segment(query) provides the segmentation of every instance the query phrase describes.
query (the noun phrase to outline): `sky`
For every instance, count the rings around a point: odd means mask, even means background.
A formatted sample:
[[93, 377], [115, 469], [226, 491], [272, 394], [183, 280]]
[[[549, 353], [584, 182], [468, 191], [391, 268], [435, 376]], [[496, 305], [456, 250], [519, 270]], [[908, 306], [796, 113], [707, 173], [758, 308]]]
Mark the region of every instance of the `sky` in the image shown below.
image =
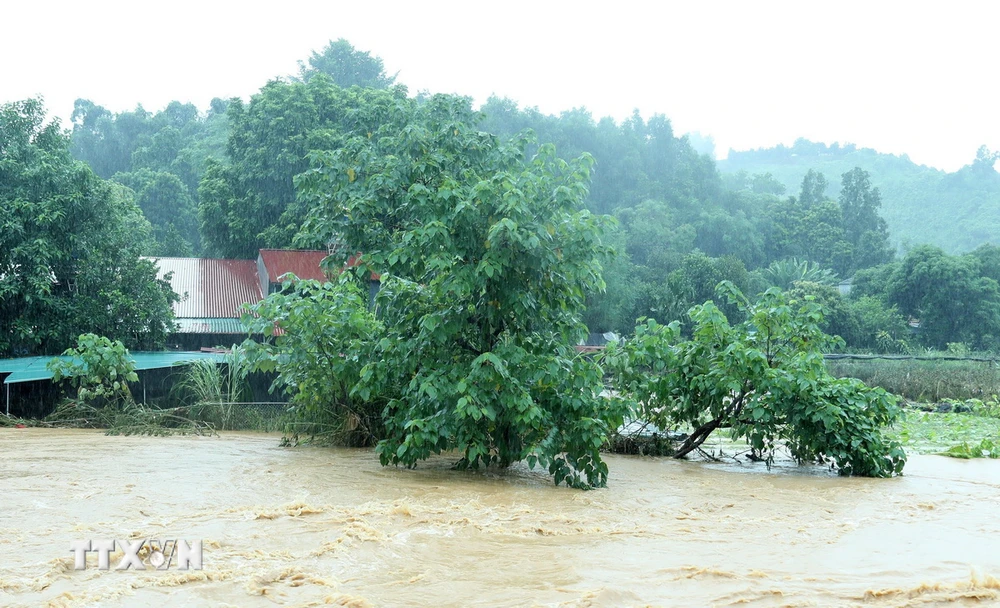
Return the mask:
[[1000, 114], [996, 30], [1000, 2], [795, 1], [573, 2], [450, 2], [318, 1], [286, 0], [270, 3], [177, 0], [170, 2], [56, 1], [37, 0], [3, 7], [0, 18], [0, 103], [42, 95], [50, 112], [68, 125], [75, 98], [86, 98], [117, 112], [140, 105], [154, 112], [175, 99], [206, 109], [212, 97], [249, 97], [270, 79], [296, 73], [298, 62], [338, 37], [383, 58], [387, 71], [411, 90], [468, 95], [480, 104], [493, 94], [551, 113], [584, 106], [597, 117], [626, 118], [636, 109], [644, 116], [666, 114], [677, 133], [697, 132], [714, 137], [718, 153], [793, 143], [799, 137], [826, 142], [854, 143], [952, 172], [972, 161], [981, 144], [1000, 151]]

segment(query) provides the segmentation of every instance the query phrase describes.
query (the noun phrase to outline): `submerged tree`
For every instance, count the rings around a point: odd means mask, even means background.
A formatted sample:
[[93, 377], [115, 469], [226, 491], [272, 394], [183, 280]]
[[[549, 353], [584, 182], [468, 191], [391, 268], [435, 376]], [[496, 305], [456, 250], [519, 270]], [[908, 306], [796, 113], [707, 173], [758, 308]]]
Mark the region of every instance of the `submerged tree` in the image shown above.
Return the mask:
[[411, 466], [435, 453], [456, 449], [463, 453], [456, 467], [507, 466], [522, 460], [547, 466], [556, 481], [583, 488], [605, 485], [608, 471], [599, 451], [609, 431], [622, 417], [600, 394], [603, 388], [600, 368], [592, 361], [578, 356], [573, 345], [586, 332], [580, 321], [586, 292], [603, 288], [600, 259], [608, 248], [601, 242], [606, 220], [582, 209], [592, 160], [587, 156], [571, 163], [556, 158], [553, 146], [543, 145], [532, 159], [524, 159], [525, 138], [508, 143], [470, 127], [476, 120], [466, 99], [438, 95], [413, 110], [405, 129], [383, 128], [370, 136], [353, 137], [340, 150], [313, 155], [314, 168], [298, 179], [300, 191], [313, 210], [306, 229], [319, 240], [342, 239], [346, 253], [363, 252], [361, 272], [379, 272], [383, 282], [375, 304], [386, 329], [353, 392], [363, 398], [391, 387], [395, 394], [384, 410], [387, 437], [377, 447], [382, 463]]
[[292, 423], [287, 433], [292, 439], [319, 438], [355, 446], [373, 445], [383, 434], [382, 412], [385, 390], [366, 394], [366, 400], [352, 393], [360, 378], [361, 372], [382, 333], [382, 325], [368, 308], [365, 294], [343, 274], [337, 281], [321, 284], [317, 281], [295, 280], [286, 282], [282, 291], [271, 294], [242, 318], [250, 333], [267, 336], [263, 343], [248, 340], [245, 344], [247, 358], [256, 370], [278, 373], [271, 390], [280, 390], [290, 397]]
[[886, 439], [881, 431], [901, 414], [895, 398], [880, 388], [869, 388], [856, 379], [834, 378], [826, 369], [822, 352], [834, 340], [822, 332], [823, 310], [814, 302], [790, 303], [780, 290], [768, 290], [752, 305], [731, 284], [723, 283], [719, 289], [745, 310], [746, 321], [733, 326], [713, 302], [693, 307], [689, 313], [694, 325], [691, 340], [680, 340], [679, 324], [662, 325], [650, 320], [639, 325], [632, 340], [611, 345], [604, 356], [618, 392], [634, 400], [638, 416], [666, 429], [688, 424], [694, 429], [675, 454], [681, 458], [698, 449], [715, 430], [728, 429], [734, 439], [746, 439], [756, 455], [771, 463], [776, 449], [784, 444], [798, 461], [829, 463], [845, 475], [888, 477], [902, 472], [906, 456], [898, 442]]

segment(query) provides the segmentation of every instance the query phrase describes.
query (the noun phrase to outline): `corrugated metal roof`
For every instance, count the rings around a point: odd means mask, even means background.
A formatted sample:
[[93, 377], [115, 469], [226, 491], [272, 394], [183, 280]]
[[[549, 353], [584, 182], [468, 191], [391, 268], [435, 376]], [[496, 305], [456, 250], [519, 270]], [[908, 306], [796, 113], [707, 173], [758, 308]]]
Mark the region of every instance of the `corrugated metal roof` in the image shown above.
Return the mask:
[[170, 283], [174, 291], [181, 295], [181, 301], [174, 304], [174, 313], [176, 318], [237, 318], [241, 316], [244, 304], [256, 304], [263, 299], [255, 261], [248, 260], [234, 260], [195, 258], [166, 258], [152, 258], [158, 265], [158, 275], [161, 279], [168, 273], [173, 273]]
[[242, 324], [239, 319], [231, 318], [176, 318], [175, 321], [178, 327], [177, 333], [188, 334], [246, 334], [247, 330]]
[[260, 249], [259, 254], [267, 275], [267, 281], [271, 283], [278, 283], [284, 275], [290, 273], [301, 279], [326, 281], [327, 277], [320, 266], [321, 261], [328, 256], [327, 251], [311, 250], [290, 250]]
[[[55, 358], [71, 361], [72, 357], [61, 355], [54, 357], [37, 356], [13, 359], [0, 360], [0, 373], [10, 373], [8, 377], [4, 379], [4, 384], [12, 384], [22, 382], [51, 379], [54, 375], [47, 368], [48, 362]], [[224, 361], [225, 354], [204, 352], [183, 352], [168, 351], [164, 352], [129, 352], [129, 357], [134, 363], [137, 371], [170, 367], [204, 359], [220, 362]]]

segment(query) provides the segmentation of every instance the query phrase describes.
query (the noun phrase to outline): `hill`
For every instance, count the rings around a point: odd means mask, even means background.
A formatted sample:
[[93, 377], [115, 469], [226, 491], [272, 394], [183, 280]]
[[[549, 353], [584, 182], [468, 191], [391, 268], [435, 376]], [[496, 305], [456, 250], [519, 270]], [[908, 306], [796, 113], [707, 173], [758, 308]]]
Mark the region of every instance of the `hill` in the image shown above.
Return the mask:
[[883, 204], [881, 212], [888, 224], [892, 243], [901, 250], [919, 244], [934, 244], [953, 254], [968, 251], [984, 243], [1000, 243], [1000, 176], [992, 166], [998, 157], [983, 147], [970, 164], [953, 173], [914, 163], [906, 155], [898, 156], [852, 145], [828, 145], [800, 139], [793, 145], [739, 152], [731, 151], [728, 158], [718, 162], [718, 168], [726, 176], [726, 182], [736, 188], [750, 175], [769, 173], [786, 188], [787, 194], [796, 195], [805, 174], [810, 168], [823, 173], [828, 181], [827, 195], [835, 199], [839, 191], [841, 175], [858, 166], [870, 173], [872, 181], [881, 191]]

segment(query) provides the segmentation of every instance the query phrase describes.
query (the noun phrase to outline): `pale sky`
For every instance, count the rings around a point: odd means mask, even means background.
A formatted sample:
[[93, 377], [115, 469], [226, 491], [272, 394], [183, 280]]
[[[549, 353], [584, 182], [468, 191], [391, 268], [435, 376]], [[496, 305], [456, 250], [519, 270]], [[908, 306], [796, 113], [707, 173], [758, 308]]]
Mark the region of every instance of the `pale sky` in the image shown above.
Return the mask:
[[273, 3], [197, 1], [32, 1], [11, 6], [8, 0], [0, 8], [0, 102], [42, 95], [50, 112], [68, 121], [75, 98], [87, 98], [117, 112], [142, 104], [147, 110], [160, 110], [171, 100], [191, 101], [204, 111], [212, 97], [250, 96], [270, 79], [296, 72], [298, 61], [338, 37], [382, 57], [388, 70], [414, 93], [423, 90], [472, 96], [478, 105], [493, 93], [551, 114], [582, 105], [596, 116], [624, 118], [637, 108], [646, 118], [659, 112], [671, 119], [677, 134], [696, 131], [715, 137], [717, 152], [790, 144], [799, 136], [829, 143], [838, 141], [911, 157], [914, 161], [951, 171], [971, 162], [980, 144], [1000, 151], [1000, 113], [997, 30], [1000, 5], [992, 2], [762, 1], [724, 2], [527, 2], [511, 0], [488, 2], [364, 2], [285, 0]]

